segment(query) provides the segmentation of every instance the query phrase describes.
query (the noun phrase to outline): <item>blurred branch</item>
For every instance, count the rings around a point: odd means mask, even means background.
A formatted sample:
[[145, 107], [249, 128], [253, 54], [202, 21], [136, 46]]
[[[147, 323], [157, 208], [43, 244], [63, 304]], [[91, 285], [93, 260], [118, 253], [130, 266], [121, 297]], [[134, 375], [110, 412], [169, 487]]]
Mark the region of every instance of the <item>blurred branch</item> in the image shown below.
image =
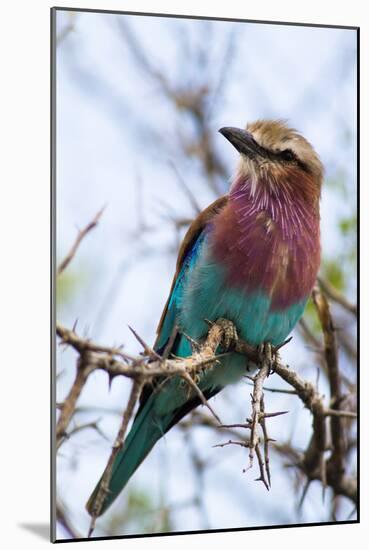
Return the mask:
[[67, 267], [74, 257], [81, 242], [85, 237], [92, 229], [96, 227], [105, 208], [105, 206], [99, 210], [91, 222], [87, 224], [87, 226], [83, 229], [78, 231], [76, 239], [67, 255], [60, 264], [57, 270], [57, 275], [60, 275]]
[[[338, 356], [335, 329], [326, 297], [320, 291], [318, 286], [314, 286], [312, 295], [322, 328], [324, 339], [325, 356], [328, 372], [328, 376], [330, 387], [331, 400], [330, 405], [332, 410], [339, 412], [342, 401], [340, 374], [338, 364]], [[328, 463], [331, 473], [335, 483], [339, 484], [344, 472], [344, 457], [345, 453], [342, 420], [339, 414], [333, 414], [330, 421], [332, 442], [333, 450]]]
[[[299, 322], [298, 326], [300, 333], [307, 344], [311, 344], [311, 349], [314, 353], [319, 367], [328, 379], [328, 371], [325, 359], [325, 350], [322, 341], [318, 338], [310, 327], [305, 317], [302, 317]], [[349, 359], [356, 362], [357, 358], [356, 347], [356, 343], [351, 335], [342, 330], [337, 330], [336, 334], [339, 344], [342, 348]], [[350, 391], [353, 389], [353, 383], [341, 371], [341, 380]]]
[[75, 30], [75, 19], [77, 15], [78, 14], [74, 12], [70, 12], [69, 14], [68, 12], [68, 22], [56, 37], [56, 45], [59, 46], [66, 38], [69, 34]]
[[65, 507], [60, 500], [57, 500], [56, 507], [56, 519], [68, 534], [71, 539], [76, 539], [81, 538], [81, 536], [71, 523], [65, 509]]
[[209, 109], [208, 115], [210, 115], [210, 112], [215, 110], [223, 96], [223, 94], [232, 65], [236, 57], [235, 53], [236, 51], [237, 42], [236, 38], [237, 38], [236, 28], [234, 27], [230, 32], [226, 47], [225, 48], [223, 58], [218, 70], [218, 80], [217, 84], [213, 86], [213, 90], [212, 95], [213, 99]]
[[[65, 434], [65, 438], [69, 438], [74, 435], [81, 432], [82, 431], [87, 429], [91, 429], [93, 430], [102, 437], [107, 440], [107, 436], [104, 434], [99, 425], [100, 418], [98, 420], [79, 425], [75, 426], [68, 434]], [[76, 410], [75, 408], [75, 412], [77, 412]]]
[[302, 317], [299, 322], [299, 327], [302, 334], [307, 342], [311, 344], [313, 349], [317, 354], [321, 354], [323, 350], [321, 341], [316, 336], [310, 328], [305, 318], [303, 317]]
[[[213, 141], [213, 133], [210, 128], [208, 106], [210, 93], [209, 84], [211, 80], [208, 72], [212, 69], [206, 58], [205, 63], [203, 57], [207, 55], [207, 47], [197, 59], [196, 63], [201, 67], [202, 80], [199, 84], [182, 82], [172, 85], [164, 72], [154, 65], [129, 25], [117, 18], [117, 23], [122, 37], [138, 67], [156, 83], [166, 98], [179, 114], [183, 114], [191, 119], [196, 130], [196, 134], [184, 135], [179, 132], [177, 136], [180, 144], [181, 152], [184, 156], [194, 156], [199, 160], [207, 177], [207, 184], [216, 196], [220, 196], [221, 191], [215, 177], [227, 178], [227, 171], [223, 161], [217, 153]], [[224, 61], [232, 54], [232, 40], [230, 40]], [[223, 86], [225, 81], [220, 79], [218, 93]]]
[[165, 75], [158, 69], [153, 67], [146, 56], [140, 44], [130, 26], [123, 21], [121, 17], [117, 17], [116, 20], [119, 30], [127, 45], [138, 67], [155, 80], [160, 83], [163, 90], [168, 94], [170, 94], [170, 86]]
[[357, 305], [352, 303], [347, 300], [345, 296], [338, 291], [328, 280], [320, 276], [318, 279], [319, 284], [323, 291], [329, 299], [339, 304], [347, 311], [353, 315], [357, 317]]
[[357, 363], [357, 343], [355, 338], [348, 331], [342, 330], [338, 328], [336, 334], [338, 341], [339, 347], [343, 349], [348, 358], [354, 363], [355, 367]]
[[[199, 214], [202, 210], [198, 203], [196, 198], [187, 185], [185, 180], [180, 173], [174, 162], [170, 161], [170, 165], [174, 172], [180, 185], [180, 190], [185, 194], [189, 201], [193, 209], [195, 214]], [[192, 219], [185, 221], [191, 223]]]

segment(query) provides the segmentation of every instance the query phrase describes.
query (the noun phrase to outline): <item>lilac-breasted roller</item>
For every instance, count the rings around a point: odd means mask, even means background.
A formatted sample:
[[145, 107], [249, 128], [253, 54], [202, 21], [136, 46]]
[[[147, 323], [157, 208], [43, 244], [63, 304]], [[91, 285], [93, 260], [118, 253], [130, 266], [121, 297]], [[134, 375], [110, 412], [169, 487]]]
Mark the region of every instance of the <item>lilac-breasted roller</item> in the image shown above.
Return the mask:
[[[261, 120], [248, 125], [245, 130], [229, 127], [222, 128], [220, 132], [239, 152], [240, 160], [228, 194], [220, 198], [209, 206], [193, 221], [180, 247], [173, 283], [158, 328], [155, 349], [159, 354], [170, 353], [182, 357], [191, 356], [192, 350], [187, 335], [198, 342], [205, 338], [209, 328], [204, 320], [229, 319], [237, 327], [238, 335], [252, 345], [260, 345], [267, 342], [277, 346], [285, 340], [301, 316], [315, 281], [320, 261], [319, 201], [323, 174], [323, 167], [311, 144], [299, 133], [280, 121]], [[177, 378], [172, 378], [164, 383], [147, 385], [141, 395], [140, 406], [126, 440], [114, 463], [107, 497], [100, 513], [109, 507], [158, 440], [187, 413], [200, 404], [200, 398]], [[245, 357], [234, 352], [222, 358], [217, 365], [202, 372], [199, 377], [198, 386], [208, 400], [228, 384], [238, 381], [249, 366]], [[92, 514], [98, 484], [88, 501], [87, 509]]]

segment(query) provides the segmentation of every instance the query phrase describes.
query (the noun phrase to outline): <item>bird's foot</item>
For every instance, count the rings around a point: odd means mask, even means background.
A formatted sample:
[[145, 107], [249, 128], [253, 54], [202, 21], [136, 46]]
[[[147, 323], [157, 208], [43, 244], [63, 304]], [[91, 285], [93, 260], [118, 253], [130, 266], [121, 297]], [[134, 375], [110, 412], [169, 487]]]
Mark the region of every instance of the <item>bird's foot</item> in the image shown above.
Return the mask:
[[275, 366], [279, 363], [280, 359], [279, 351], [275, 349], [270, 342], [265, 342], [258, 346], [258, 351], [260, 364], [268, 364], [268, 377], [275, 372]]
[[219, 318], [216, 322], [217, 325], [221, 327], [223, 331], [222, 346], [226, 351], [231, 351], [235, 348], [238, 341], [238, 335], [237, 330], [233, 322], [228, 320], [224, 318]]

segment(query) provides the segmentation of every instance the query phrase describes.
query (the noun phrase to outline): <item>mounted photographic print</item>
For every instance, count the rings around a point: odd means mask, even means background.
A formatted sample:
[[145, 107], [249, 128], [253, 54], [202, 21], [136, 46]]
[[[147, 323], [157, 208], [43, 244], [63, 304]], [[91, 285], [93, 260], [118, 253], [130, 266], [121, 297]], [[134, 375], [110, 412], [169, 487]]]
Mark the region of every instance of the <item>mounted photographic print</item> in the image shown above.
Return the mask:
[[193, 17], [54, 8], [52, 14], [52, 229], [54, 258], [52, 408], [52, 540], [80, 540], [358, 522], [357, 377], [357, 124], [358, 28]]

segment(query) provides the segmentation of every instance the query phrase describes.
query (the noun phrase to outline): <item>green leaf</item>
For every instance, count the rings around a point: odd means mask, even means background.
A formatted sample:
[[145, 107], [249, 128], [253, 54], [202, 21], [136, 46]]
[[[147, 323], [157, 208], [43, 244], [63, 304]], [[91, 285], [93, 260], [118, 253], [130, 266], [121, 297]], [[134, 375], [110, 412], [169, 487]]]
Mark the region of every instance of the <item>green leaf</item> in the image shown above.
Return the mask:
[[84, 273], [77, 272], [69, 270], [66, 270], [57, 277], [56, 284], [56, 300], [57, 308], [64, 306], [72, 302], [77, 292], [77, 291], [84, 279]]
[[311, 297], [310, 297], [307, 303], [304, 314], [304, 317], [310, 329], [313, 333], [315, 335], [319, 335], [321, 332], [321, 327], [319, 319], [317, 314], [316, 309]]
[[341, 231], [341, 233], [345, 236], [350, 234], [354, 234], [356, 237], [357, 223], [357, 216], [355, 213], [353, 216], [342, 218], [339, 223], [339, 227]]
[[322, 272], [324, 277], [329, 280], [329, 281], [336, 289], [340, 291], [344, 290], [346, 286], [345, 279], [345, 275], [343, 270], [342, 263], [338, 260], [329, 259], [323, 260], [322, 267]]

